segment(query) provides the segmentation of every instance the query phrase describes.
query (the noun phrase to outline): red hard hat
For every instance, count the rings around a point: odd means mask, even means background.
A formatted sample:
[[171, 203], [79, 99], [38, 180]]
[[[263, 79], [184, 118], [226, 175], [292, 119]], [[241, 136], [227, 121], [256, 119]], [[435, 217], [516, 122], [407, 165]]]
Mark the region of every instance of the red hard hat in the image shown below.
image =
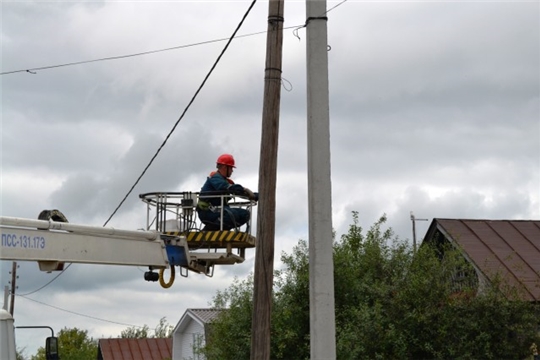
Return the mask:
[[219, 156], [216, 162], [218, 164], [220, 164], [235, 167], [235, 161], [232, 155], [228, 154], [223, 154]]

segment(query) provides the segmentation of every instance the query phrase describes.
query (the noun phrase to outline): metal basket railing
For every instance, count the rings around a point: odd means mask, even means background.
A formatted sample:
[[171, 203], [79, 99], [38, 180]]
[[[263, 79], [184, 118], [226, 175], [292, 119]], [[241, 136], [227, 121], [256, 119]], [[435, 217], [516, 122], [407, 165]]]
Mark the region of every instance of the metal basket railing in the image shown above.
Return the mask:
[[225, 204], [232, 208], [242, 208], [248, 210], [250, 214], [250, 218], [246, 225], [246, 233], [250, 234], [251, 227], [252, 209], [257, 203], [244, 196], [219, 193], [202, 196], [197, 192], [152, 192], [139, 195], [140, 199], [147, 204], [146, 215], [146, 226], [145, 230], [155, 230], [161, 233], [184, 233], [192, 231], [201, 231], [205, 225], [198, 218], [196, 208], [199, 199], [203, 200], [209, 198], [221, 198], [221, 205], [217, 209], [220, 213], [220, 222], [221, 226], [220, 230], [223, 230], [223, 219]]

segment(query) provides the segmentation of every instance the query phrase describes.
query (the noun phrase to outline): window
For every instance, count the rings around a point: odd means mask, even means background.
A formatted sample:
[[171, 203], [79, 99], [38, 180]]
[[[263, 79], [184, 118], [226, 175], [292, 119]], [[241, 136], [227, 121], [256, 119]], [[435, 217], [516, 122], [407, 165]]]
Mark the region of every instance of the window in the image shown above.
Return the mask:
[[201, 349], [204, 345], [204, 339], [203, 334], [199, 333], [193, 333], [192, 336], [192, 340], [193, 340], [192, 344], [193, 360], [204, 360], [205, 358], [201, 351]]

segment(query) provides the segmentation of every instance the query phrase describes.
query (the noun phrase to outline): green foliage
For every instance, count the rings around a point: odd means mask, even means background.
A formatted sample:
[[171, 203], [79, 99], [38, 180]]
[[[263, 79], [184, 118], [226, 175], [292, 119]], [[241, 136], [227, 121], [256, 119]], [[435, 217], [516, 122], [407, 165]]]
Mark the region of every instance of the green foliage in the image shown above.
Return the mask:
[[168, 338], [172, 337], [174, 326], [168, 324], [165, 317], [162, 317], [159, 322], [154, 331], [154, 333], [153, 337], [156, 338]]
[[[97, 341], [90, 337], [88, 337], [88, 332], [85, 330], [80, 330], [76, 328], [69, 329], [65, 328], [58, 332], [57, 336], [58, 338], [58, 350], [61, 359], [80, 360], [88, 360], [97, 358], [98, 346]], [[31, 357], [32, 360], [44, 360], [46, 359], [44, 347], [40, 347], [36, 355]]]
[[211, 327], [206, 340], [206, 347], [199, 349], [208, 359], [220, 359], [224, 360], [233, 359], [250, 359], [250, 353], [251, 321], [252, 311], [253, 277], [251, 276], [242, 282], [236, 279], [230, 287], [224, 291], [219, 291], [214, 299], [214, 307], [220, 309], [229, 309], [220, 314], [217, 320]]
[[[97, 358], [98, 348], [98, 341], [88, 337], [88, 331], [75, 328], [70, 329], [64, 328], [58, 334], [59, 355], [61, 359], [78, 360], [93, 360]], [[166, 338], [172, 336], [173, 326], [168, 324], [164, 316], [160, 320], [154, 331], [152, 336], [149, 336], [150, 328], [146, 325], [139, 327], [129, 327], [122, 331], [120, 335], [121, 338]], [[36, 355], [31, 357], [31, 360], [46, 360], [45, 347], [40, 347]], [[17, 360], [24, 360], [24, 350], [18, 350], [17, 356]]]
[[[337, 359], [376, 359], [399, 358], [432, 359], [519, 359], [530, 356], [530, 345], [538, 339], [536, 331], [540, 314], [538, 308], [529, 302], [520, 301], [516, 291], [510, 290], [501, 279], [479, 293], [475, 272], [459, 252], [441, 244], [436, 247], [424, 244], [415, 255], [411, 246], [395, 237], [391, 229], [382, 229], [387, 219], [384, 215], [364, 234], [358, 220], [358, 213], [353, 212], [353, 221], [348, 230], [334, 246], [334, 269]], [[283, 254], [281, 258], [285, 268], [275, 272], [271, 332], [271, 359], [309, 359], [309, 271], [308, 247], [306, 241], [300, 241], [291, 254]], [[241, 359], [250, 357], [250, 347], [253, 283], [251, 277], [243, 281], [236, 280], [230, 288], [217, 294], [213, 301], [216, 307], [226, 309], [213, 325], [211, 335], [202, 351], [210, 359]]]
[[17, 348], [16, 351], [16, 360], [26, 360], [25, 348], [19, 349], [21, 348]]
[[126, 328], [125, 330], [121, 331], [120, 338], [148, 338], [149, 329], [148, 325], [145, 324], [145, 325], [141, 327], [135, 326]]
[[121, 338], [167, 338], [171, 337], [174, 327], [168, 324], [165, 317], [161, 318], [152, 335], [150, 335], [151, 332], [149, 326], [145, 324], [145, 325], [141, 327], [135, 326], [129, 327], [122, 331], [120, 335]]

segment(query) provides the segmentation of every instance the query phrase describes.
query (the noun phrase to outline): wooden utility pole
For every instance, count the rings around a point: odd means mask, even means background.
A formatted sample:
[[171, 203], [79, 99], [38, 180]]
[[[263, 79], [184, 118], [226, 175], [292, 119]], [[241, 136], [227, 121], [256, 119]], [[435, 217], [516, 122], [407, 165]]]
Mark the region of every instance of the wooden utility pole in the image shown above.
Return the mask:
[[333, 255], [331, 181], [328, 71], [326, 0], [306, 0], [307, 25], [307, 98], [308, 170], [309, 243], [310, 335], [310, 354], [312, 360], [321, 360], [336, 359], [335, 318]]
[[260, 200], [258, 208], [256, 243], [252, 327], [251, 344], [251, 360], [270, 360], [270, 320], [271, 316], [274, 258], [275, 231], [276, 187], [280, 100], [281, 88], [283, 27], [284, 17], [284, 0], [269, 0], [269, 6], [264, 94], [259, 172], [259, 183], [258, 187]]
[[9, 294], [9, 287], [6, 285], [4, 289], [4, 302], [3, 309], [7, 311], [8, 310]]
[[17, 267], [17, 262], [14, 261], [12, 264], [12, 271], [11, 290], [11, 294], [10, 309], [9, 311], [12, 317], [14, 314], [15, 292], [16, 288], [16, 281], [17, 277], [16, 273]]

